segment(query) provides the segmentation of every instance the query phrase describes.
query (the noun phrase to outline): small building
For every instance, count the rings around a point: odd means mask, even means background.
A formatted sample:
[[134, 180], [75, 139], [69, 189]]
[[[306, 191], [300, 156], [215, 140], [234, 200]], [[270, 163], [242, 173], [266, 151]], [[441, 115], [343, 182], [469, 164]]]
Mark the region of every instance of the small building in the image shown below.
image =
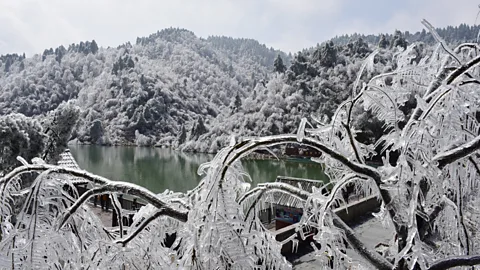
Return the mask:
[[62, 166], [74, 169], [80, 169], [80, 168], [74, 157], [72, 155], [69, 149], [67, 149], [62, 153], [60, 154], [60, 158], [58, 162], [56, 163], [60, 166]]
[[285, 155], [292, 157], [306, 158], [309, 157], [320, 157], [322, 153], [316, 149], [309, 147], [305, 147], [294, 144], [287, 144], [285, 148]]
[[[124, 215], [122, 221], [124, 225], [129, 226], [133, 221], [133, 216], [136, 212], [140, 208], [146, 204], [142, 201], [138, 201], [135, 197], [127, 195], [120, 194], [118, 198], [121, 207], [124, 211]], [[71, 153], [69, 149], [67, 149], [61, 154], [57, 165], [73, 169], [82, 170]], [[79, 196], [86, 192], [89, 188], [89, 182], [83, 179], [78, 177], [70, 176], [70, 180], [76, 188]], [[118, 222], [116, 212], [112, 210], [112, 227], [118, 226]], [[96, 206], [95, 198], [91, 198], [90, 201]], [[110, 198], [106, 195], [106, 200], [110, 205]], [[65, 187], [69, 190], [69, 185]], [[106, 207], [107, 211], [109, 210], [108, 207]]]
[[[57, 165], [73, 169], [81, 170], [81, 169], [75, 159], [68, 148], [62, 153], [60, 154], [60, 158], [58, 162], [57, 161]], [[82, 194], [87, 190], [88, 181], [78, 177], [73, 177], [73, 175], [70, 179], [74, 186], [76, 186], [80, 196]]]

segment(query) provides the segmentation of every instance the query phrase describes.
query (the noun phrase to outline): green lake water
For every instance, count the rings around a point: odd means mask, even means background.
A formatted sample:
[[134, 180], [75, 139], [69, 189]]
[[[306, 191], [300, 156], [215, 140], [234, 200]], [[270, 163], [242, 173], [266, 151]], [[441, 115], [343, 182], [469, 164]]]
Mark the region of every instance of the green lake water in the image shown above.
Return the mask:
[[[166, 189], [183, 192], [195, 187], [202, 178], [197, 173], [198, 166], [213, 159], [213, 155], [193, 153], [185, 153], [168, 149], [158, 148], [115, 146], [69, 145], [71, 152], [81, 168], [91, 172], [108, 178], [112, 180], [131, 182], [142, 186], [156, 193], [162, 192]], [[307, 160], [243, 160], [242, 164], [253, 180], [253, 184], [274, 181], [278, 175], [319, 180], [325, 180], [321, 165]]]

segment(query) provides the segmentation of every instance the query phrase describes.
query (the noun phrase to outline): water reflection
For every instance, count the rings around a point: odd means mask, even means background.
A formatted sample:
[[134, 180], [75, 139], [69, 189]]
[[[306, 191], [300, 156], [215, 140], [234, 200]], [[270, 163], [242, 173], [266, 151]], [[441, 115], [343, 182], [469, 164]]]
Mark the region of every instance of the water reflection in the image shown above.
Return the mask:
[[[203, 154], [184, 153], [167, 149], [139, 147], [110, 147], [79, 145], [73, 145], [69, 147], [80, 167], [96, 174], [115, 180], [131, 182], [145, 187], [156, 193], [162, 192], [166, 189], [185, 192], [195, 187], [201, 179], [197, 174], [198, 165], [212, 160], [213, 155]], [[280, 175], [321, 180], [326, 179], [322, 171], [321, 165], [307, 161], [250, 160], [245, 160], [241, 162], [251, 176], [254, 184], [276, 180], [276, 176]]]

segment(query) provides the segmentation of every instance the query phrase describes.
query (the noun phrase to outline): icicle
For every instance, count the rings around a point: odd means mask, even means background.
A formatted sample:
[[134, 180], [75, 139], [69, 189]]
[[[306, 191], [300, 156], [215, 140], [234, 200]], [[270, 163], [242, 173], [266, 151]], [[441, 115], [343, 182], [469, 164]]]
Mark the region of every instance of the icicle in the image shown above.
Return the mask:
[[235, 136], [233, 134], [230, 138], [229, 146], [231, 147], [235, 146], [236, 142]]
[[279, 243], [281, 244], [279, 245], [283, 245], [282, 246], [291, 241], [295, 240], [296, 236], [296, 234], [293, 234], [287, 238]]
[[211, 165], [211, 162], [207, 162], [202, 164], [198, 167], [197, 172], [197, 174], [201, 176], [202, 175], [206, 174], [207, 170]]
[[307, 119], [306, 118], [302, 118], [297, 133], [297, 140], [298, 142], [302, 142], [305, 136], [305, 128], [307, 121]]
[[292, 242], [292, 253], [296, 253], [298, 250], [298, 245], [299, 241], [297, 239], [293, 239]]
[[17, 156], [17, 160], [23, 164], [21, 165], [26, 165], [24, 166], [28, 165], [28, 163], [25, 159], [20, 156]]

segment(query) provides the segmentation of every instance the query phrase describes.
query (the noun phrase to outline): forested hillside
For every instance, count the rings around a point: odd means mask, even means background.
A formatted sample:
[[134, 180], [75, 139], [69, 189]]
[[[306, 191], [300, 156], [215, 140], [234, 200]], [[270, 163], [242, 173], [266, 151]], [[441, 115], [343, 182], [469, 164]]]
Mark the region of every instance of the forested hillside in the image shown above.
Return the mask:
[[[224, 146], [230, 136], [255, 136], [294, 132], [303, 116], [313, 121], [333, 117], [338, 104], [345, 100], [355, 85], [360, 88], [362, 82], [381, 72], [389, 72], [398, 67], [391, 61], [411, 43], [402, 32], [370, 38], [353, 37], [346, 42], [338, 42], [338, 38], [313, 48], [303, 50], [292, 57], [278, 50], [270, 49], [254, 40], [223, 37], [198, 38], [189, 30], [169, 28], [136, 40], [136, 44], [127, 43], [116, 48], [102, 48], [93, 41], [45, 50], [43, 54], [27, 58], [23, 55], [5, 55], [0, 57], [0, 114], [21, 113], [27, 116], [41, 118], [48, 112], [57, 108], [63, 102], [72, 100], [83, 110], [72, 137], [80, 143], [115, 145], [135, 144], [140, 145], [168, 145], [190, 151], [215, 152]], [[370, 117], [368, 111], [355, 111], [357, 127], [363, 132], [365, 140], [377, 134], [373, 133], [381, 123]], [[426, 42], [408, 48], [412, 61], [420, 61], [428, 50], [434, 49]], [[378, 48], [378, 53], [365, 67], [361, 81], [356, 82], [357, 75], [369, 54]], [[407, 107], [414, 97], [406, 97]], [[461, 28], [450, 28], [455, 34]]]
[[[480, 25], [475, 25], [471, 26], [466, 24], [461, 24], [458, 26], [449, 26], [442, 28], [436, 28], [435, 31], [448, 43], [455, 45], [466, 42], [473, 42], [477, 40], [477, 37], [480, 30]], [[397, 31], [391, 34], [387, 33], [379, 35], [365, 34], [361, 34], [343, 35], [332, 38], [331, 41], [338, 45], [345, 45], [352, 39], [356, 39], [361, 38], [367, 42], [373, 44], [378, 44], [380, 40], [393, 40], [398, 33]], [[431, 45], [436, 44], [436, 41], [428, 30], [422, 29], [424, 30], [413, 33], [406, 31], [401, 34], [411, 43], [416, 42], [422, 42]], [[394, 44], [386, 44], [389, 46]]]

